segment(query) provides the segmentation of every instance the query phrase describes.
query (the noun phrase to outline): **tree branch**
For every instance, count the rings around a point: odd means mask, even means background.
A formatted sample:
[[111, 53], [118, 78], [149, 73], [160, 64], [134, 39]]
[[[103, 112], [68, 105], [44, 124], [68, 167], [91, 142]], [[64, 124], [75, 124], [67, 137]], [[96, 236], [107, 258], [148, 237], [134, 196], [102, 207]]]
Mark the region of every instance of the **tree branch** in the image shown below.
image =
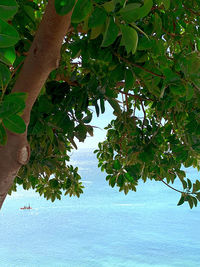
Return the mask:
[[[60, 57], [60, 49], [65, 35], [69, 28], [71, 19], [71, 12], [64, 16], [59, 16], [56, 12], [54, 6], [54, 0], [49, 0], [47, 7], [31, 47], [12, 92], [24, 92], [28, 93], [25, 110], [22, 116], [28, 128], [28, 126], [32, 107], [39, 94], [41, 89], [47, 78], [50, 72], [58, 66]], [[14, 134], [8, 131], [7, 132], [7, 145], [0, 147], [0, 208], [21, 166], [28, 162], [30, 155], [30, 149], [27, 140], [27, 131], [23, 134]]]

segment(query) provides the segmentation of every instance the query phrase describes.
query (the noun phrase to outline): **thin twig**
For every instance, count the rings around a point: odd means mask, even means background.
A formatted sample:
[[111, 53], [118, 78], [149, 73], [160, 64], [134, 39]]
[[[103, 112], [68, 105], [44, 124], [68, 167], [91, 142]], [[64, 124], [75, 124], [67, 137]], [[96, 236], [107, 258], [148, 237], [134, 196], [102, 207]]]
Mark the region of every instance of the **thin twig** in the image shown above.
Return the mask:
[[177, 192], [182, 193], [180, 194], [184, 193], [185, 193], [185, 192], [178, 190], [175, 188], [171, 186], [161, 179], [160, 181], [162, 182], [167, 186]]
[[143, 103], [140, 99], [142, 109], [143, 111], [144, 116], [142, 126], [142, 138], [143, 136], [144, 132], [143, 134], [145, 119], [146, 121], [146, 114]]
[[23, 61], [19, 63], [19, 64], [13, 71], [11, 75], [11, 78], [13, 78], [13, 77], [21, 66], [24, 62], [25, 58]]
[[[125, 93], [125, 97], [127, 109], [127, 112], [129, 110], [128, 101], [127, 94], [129, 93]], [[122, 95], [123, 95], [123, 94], [122, 93]]]
[[138, 95], [134, 95], [129, 93], [124, 92], [120, 90], [118, 92], [126, 95], [129, 96], [134, 97], [132, 98], [137, 99], [141, 101], [154, 101], [154, 100], [149, 98], [147, 99], [142, 97]]
[[182, 194], [186, 194], [186, 192], [181, 191], [171, 186], [167, 183], [160, 177], [159, 176], [159, 180], [167, 186], [173, 190], [177, 192]]
[[180, 36], [180, 34], [171, 33], [167, 31], [163, 28], [162, 29], [165, 33], [171, 37], [173, 37], [173, 38], [177, 36]]
[[197, 12], [193, 10], [192, 9], [187, 7], [184, 5], [183, 6], [184, 8], [189, 11], [193, 14], [199, 16], [200, 16], [200, 12]]
[[159, 78], [165, 79], [165, 76], [155, 73], [143, 67], [128, 60], [122, 57], [116, 53], [113, 54], [118, 57], [118, 58], [126, 63], [127, 63], [133, 66], [141, 69], [153, 75], [154, 76], [161, 77]]

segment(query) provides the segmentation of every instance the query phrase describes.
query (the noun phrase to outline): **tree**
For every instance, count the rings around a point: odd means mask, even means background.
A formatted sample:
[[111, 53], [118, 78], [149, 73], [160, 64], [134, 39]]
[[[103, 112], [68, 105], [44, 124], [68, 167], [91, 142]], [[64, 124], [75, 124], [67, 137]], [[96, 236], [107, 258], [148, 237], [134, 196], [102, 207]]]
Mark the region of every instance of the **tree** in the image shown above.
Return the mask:
[[[149, 179], [162, 182], [182, 194], [178, 206], [187, 201], [191, 208], [200, 200], [200, 180], [190, 181], [182, 167], [193, 167], [199, 170], [200, 148], [200, 74], [199, 1], [171, 0], [55, 0], [35, 0], [1, 0], [0, 7], [0, 87], [0, 206], [1, 206], [8, 192], [16, 191], [17, 184], [23, 185], [24, 189], [33, 188], [41, 195], [53, 201], [61, 198], [62, 193], [80, 196], [83, 188], [77, 168], [67, 164], [70, 158], [69, 153], [72, 148], [77, 148], [75, 138], [83, 142], [88, 134], [93, 136], [93, 128], [90, 124], [93, 115], [92, 106], [98, 116], [105, 112], [105, 101], [110, 104], [116, 117], [107, 127], [107, 139], [100, 143], [96, 151], [101, 169], [107, 173], [107, 179], [112, 187], [116, 186], [126, 194], [131, 190], [135, 191], [139, 180], [145, 181]], [[170, 185], [175, 179], [179, 179], [184, 189], [180, 190]], [[143, 113], [142, 117], [138, 116], [137, 109]]]

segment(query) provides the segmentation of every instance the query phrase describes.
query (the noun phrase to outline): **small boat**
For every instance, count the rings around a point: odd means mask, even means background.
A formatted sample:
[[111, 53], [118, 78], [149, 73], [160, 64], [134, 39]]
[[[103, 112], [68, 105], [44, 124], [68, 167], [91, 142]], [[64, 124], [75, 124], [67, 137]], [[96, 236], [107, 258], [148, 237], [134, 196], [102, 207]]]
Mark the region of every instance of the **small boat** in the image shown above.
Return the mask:
[[29, 203], [29, 206], [25, 206], [20, 208], [22, 210], [28, 210], [32, 209], [32, 206], [31, 208]]

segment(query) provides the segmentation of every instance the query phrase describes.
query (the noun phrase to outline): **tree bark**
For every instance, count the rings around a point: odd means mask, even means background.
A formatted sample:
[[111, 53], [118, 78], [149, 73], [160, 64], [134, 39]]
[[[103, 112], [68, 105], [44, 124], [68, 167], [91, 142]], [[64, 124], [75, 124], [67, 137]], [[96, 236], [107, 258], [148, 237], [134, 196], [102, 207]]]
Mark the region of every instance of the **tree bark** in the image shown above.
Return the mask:
[[[63, 39], [69, 28], [71, 19], [71, 12], [65, 16], [61, 16], [56, 13], [54, 5], [54, 0], [49, 0], [47, 7], [37, 32], [31, 47], [12, 92], [27, 92], [28, 96], [27, 97], [25, 110], [22, 116], [25, 121], [27, 128], [30, 120], [30, 113], [33, 105], [39, 94], [41, 89], [52, 70], [58, 67], [60, 56], [60, 50], [63, 40]], [[7, 131], [7, 142], [6, 146], [0, 146], [0, 209], [12, 184], [21, 166], [28, 163], [30, 156], [30, 149], [27, 140], [27, 131], [23, 134], [15, 134]]]

